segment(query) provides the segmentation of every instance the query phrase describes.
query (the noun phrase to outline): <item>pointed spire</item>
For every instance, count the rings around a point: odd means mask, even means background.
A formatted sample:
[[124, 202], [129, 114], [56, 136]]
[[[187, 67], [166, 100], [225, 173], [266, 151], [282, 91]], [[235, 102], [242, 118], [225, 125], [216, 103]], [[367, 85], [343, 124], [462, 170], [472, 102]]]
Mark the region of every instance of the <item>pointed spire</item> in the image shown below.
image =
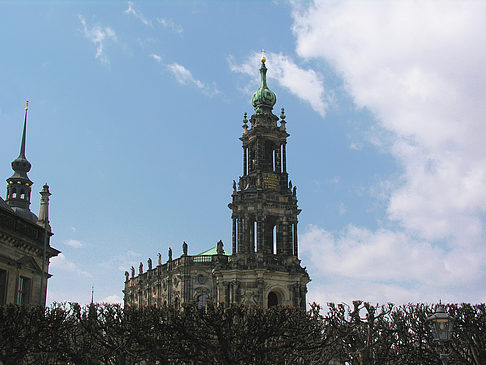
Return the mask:
[[25, 114], [24, 119], [24, 125], [23, 130], [22, 139], [19, 157], [23, 157], [25, 160], [25, 151], [26, 133], [27, 114], [28, 108], [28, 100], [26, 100]]
[[28, 100], [26, 100], [26, 105], [25, 110], [23, 130], [21, 143], [19, 156], [12, 163], [12, 169], [21, 176], [28, 179], [26, 173], [30, 171], [31, 167], [30, 163], [25, 156], [26, 136], [27, 113], [28, 109]]
[[19, 156], [11, 163], [14, 173], [11, 177], [7, 179], [7, 194], [6, 203], [15, 210], [15, 212], [36, 223], [37, 217], [31, 213], [29, 207], [30, 203], [31, 189], [33, 183], [29, 178], [27, 174], [31, 170], [31, 165], [25, 156], [26, 138], [27, 110], [28, 112], [28, 100], [26, 103], [23, 130]]

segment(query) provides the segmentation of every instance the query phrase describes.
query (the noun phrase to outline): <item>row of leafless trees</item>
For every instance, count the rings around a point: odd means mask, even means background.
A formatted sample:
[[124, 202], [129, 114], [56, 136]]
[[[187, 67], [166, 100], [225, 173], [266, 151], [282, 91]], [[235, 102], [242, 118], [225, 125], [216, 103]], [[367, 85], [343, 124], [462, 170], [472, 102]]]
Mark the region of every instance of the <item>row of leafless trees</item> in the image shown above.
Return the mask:
[[[329, 303], [325, 310], [314, 304], [308, 312], [296, 308], [276, 307], [269, 309], [241, 306], [222, 307], [209, 304], [205, 309], [189, 304], [178, 310], [173, 307], [136, 309], [104, 304], [83, 307], [75, 303], [56, 305], [48, 308], [15, 306], [11, 305], [0, 307], [0, 364], [215, 364], [382, 364], [433, 365], [440, 364], [437, 345], [433, 340], [425, 320], [436, 309], [430, 305], [413, 304], [397, 307], [393, 305], [375, 306], [357, 301], [351, 307]], [[454, 337], [450, 347], [450, 364], [486, 364], [486, 309], [484, 304], [478, 305], [446, 305], [447, 312], [456, 318]]]

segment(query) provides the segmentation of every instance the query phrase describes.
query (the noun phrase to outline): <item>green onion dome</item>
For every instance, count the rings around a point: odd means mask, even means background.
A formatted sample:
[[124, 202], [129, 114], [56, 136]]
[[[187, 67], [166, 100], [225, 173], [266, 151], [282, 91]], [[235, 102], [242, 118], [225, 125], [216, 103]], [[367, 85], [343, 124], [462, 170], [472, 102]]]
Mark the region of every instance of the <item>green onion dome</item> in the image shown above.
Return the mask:
[[275, 93], [268, 88], [266, 81], [266, 75], [267, 69], [265, 65], [266, 58], [262, 56], [262, 65], [260, 69], [261, 79], [261, 83], [259, 88], [254, 94], [251, 101], [254, 108], [257, 114], [264, 112], [271, 112], [276, 102], [276, 97]]

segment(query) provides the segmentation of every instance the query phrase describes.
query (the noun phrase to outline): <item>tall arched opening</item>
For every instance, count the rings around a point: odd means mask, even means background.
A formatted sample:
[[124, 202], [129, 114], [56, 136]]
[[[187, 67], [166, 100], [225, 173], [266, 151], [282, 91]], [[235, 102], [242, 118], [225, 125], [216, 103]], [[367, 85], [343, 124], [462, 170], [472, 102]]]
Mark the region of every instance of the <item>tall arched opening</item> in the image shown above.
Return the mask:
[[273, 292], [269, 292], [268, 297], [268, 306], [269, 308], [275, 306], [279, 305], [278, 295], [275, 292], [271, 291]]

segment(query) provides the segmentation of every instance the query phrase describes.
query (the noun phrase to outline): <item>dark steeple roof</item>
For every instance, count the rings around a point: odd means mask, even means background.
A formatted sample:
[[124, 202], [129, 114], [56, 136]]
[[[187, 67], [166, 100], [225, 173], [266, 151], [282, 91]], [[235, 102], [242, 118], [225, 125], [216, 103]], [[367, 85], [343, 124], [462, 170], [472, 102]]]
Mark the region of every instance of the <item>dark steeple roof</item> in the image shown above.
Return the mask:
[[31, 165], [25, 156], [26, 136], [27, 113], [28, 109], [28, 101], [26, 101], [24, 124], [19, 156], [11, 163], [14, 173], [11, 177], [7, 179], [7, 196], [5, 201], [12, 209], [16, 214], [28, 220], [35, 222], [37, 221], [37, 217], [29, 210], [31, 191], [31, 187], [33, 183], [29, 178], [27, 174], [31, 170]]
[[28, 109], [28, 101], [26, 102], [25, 113], [23, 131], [21, 144], [19, 156], [12, 163], [12, 168], [15, 172], [12, 177], [20, 177], [28, 180], [27, 172], [29, 172], [31, 168], [31, 164], [26, 158], [25, 154], [26, 134], [27, 113]]

